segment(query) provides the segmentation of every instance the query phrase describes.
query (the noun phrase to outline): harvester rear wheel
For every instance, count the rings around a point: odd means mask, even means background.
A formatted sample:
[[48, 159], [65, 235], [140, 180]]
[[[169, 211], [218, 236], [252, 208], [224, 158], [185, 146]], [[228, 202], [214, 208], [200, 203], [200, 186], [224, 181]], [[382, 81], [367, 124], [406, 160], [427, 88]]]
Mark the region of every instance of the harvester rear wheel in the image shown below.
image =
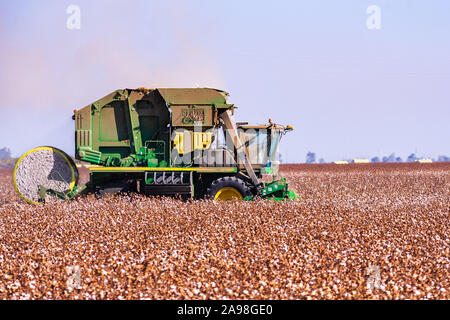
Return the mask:
[[227, 177], [222, 177], [213, 181], [206, 191], [206, 198], [210, 199], [214, 199], [216, 201], [224, 201], [241, 200], [245, 197], [253, 195], [252, 194], [249, 187], [245, 184], [243, 180], [235, 177], [225, 176]]

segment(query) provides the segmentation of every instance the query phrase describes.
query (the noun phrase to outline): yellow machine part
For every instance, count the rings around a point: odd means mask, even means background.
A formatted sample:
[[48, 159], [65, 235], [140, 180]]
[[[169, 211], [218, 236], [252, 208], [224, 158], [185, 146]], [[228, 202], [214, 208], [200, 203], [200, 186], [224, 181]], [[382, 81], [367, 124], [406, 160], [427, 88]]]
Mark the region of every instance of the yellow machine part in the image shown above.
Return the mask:
[[176, 132], [175, 137], [173, 143], [173, 147], [177, 150], [179, 154], [184, 154], [184, 132]]
[[211, 144], [212, 140], [212, 132], [193, 132], [193, 150], [199, 150], [197, 149], [203, 150], [208, 149]]
[[194, 150], [204, 150], [208, 149], [212, 142], [213, 134], [212, 132], [199, 132], [185, 131], [175, 132], [175, 137], [173, 142], [173, 146], [178, 152], [180, 154], [188, 153]]

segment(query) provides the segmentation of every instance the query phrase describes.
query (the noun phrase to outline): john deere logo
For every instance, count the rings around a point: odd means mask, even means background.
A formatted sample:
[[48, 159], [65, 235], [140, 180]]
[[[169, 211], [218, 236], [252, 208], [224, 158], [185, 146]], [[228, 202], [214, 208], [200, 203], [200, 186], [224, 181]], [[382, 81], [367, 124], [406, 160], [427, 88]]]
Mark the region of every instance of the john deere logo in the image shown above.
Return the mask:
[[203, 124], [205, 118], [204, 111], [205, 110], [201, 109], [188, 108], [182, 110], [182, 123], [185, 124], [192, 124], [197, 121], [201, 121]]

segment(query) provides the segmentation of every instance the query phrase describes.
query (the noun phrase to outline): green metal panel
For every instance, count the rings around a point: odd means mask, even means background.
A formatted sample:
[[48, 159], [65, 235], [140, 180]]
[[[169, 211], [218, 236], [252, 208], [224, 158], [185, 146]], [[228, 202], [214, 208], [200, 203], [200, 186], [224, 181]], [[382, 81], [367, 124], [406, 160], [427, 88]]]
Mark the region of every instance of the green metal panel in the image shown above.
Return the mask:
[[[101, 152], [100, 148], [111, 147], [130, 148], [130, 143], [126, 118], [127, 113], [125, 109], [124, 101], [127, 99], [127, 93], [123, 90], [117, 90], [98, 100], [92, 104], [92, 149], [96, 151]], [[103, 160], [111, 155], [107, 154], [101, 157]]]
[[141, 137], [138, 114], [135, 111], [135, 104], [138, 99], [142, 98], [143, 94], [135, 91], [131, 91], [128, 100], [128, 107], [130, 123], [131, 127], [132, 137], [130, 137], [133, 142], [132, 153], [138, 153], [140, 149], [143, 145]]
[[113, 101], [108, 104], [102, 107], [98, 118], [99, 124], [99, 141], [103, 142], [122, 141], [127, 140], [127, 144], [129, 139], [127, 124], [125, 120], [125, 106], [123, 101]]
[[229, 94], [227, 92], [216, 89], [206, 88], [159, 88], [157, 89], [167, 104], [195, 105], [196, 104], [205, 105], [222, 104], [226, 104], [226, 98]]

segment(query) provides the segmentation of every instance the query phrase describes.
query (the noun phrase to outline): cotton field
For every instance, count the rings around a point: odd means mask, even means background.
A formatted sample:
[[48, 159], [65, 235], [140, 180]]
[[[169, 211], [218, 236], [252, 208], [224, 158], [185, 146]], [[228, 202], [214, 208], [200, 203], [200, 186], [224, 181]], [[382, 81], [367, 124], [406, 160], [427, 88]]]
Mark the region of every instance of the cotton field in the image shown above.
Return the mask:
[[274, 202], [267, 200], [240, 202], [184, 201], [171, 198], [155, 198], [134, 194], [117, 195], [100, 198], [90, 195], [66, 202], [56, 202], [36, 206], [24, 202], [16, 195], [12, 182], [12, 170], [0, 168], [0, 299], [450, 299], [450, 237], [449, 233], [450, 201], [450, 163], [414, 164], [284, 165], [281, 170], [299, 196], [299, 201]]

